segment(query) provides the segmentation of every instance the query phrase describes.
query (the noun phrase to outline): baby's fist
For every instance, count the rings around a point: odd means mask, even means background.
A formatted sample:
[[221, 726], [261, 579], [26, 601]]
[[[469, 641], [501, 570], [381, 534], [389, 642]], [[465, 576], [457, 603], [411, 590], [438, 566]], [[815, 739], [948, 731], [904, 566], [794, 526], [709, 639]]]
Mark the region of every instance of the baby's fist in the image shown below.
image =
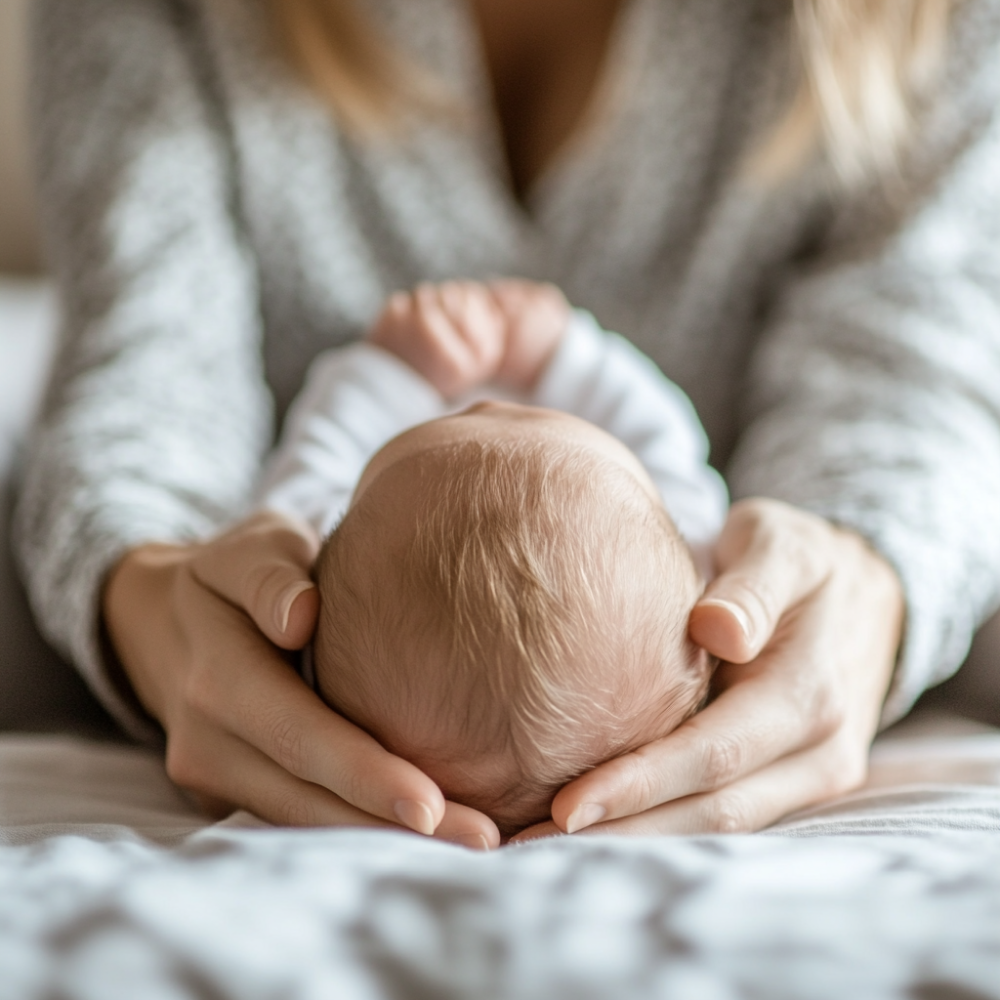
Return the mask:
[[491, 288], [505, 320], [507, 332], [505, 353], [496, 374], [497, 382], [514, 389], [528, 392], [538, 382], [559, 346], [569, 324], [570, 308], [563, 294], [555, 285], [530, 282], [516, 279], [504, 279], [492, 283]]
[[506, 320], [494, 296], [486, 286], [472, 282], [449, 282], [439, 285], [421, 284], [413, 293], [399, 292], [392, 296], [370, 332], [370, 342], [400, 358], [430, 382], [447, 399], [457, 398], [495, 377], [505, 352]]

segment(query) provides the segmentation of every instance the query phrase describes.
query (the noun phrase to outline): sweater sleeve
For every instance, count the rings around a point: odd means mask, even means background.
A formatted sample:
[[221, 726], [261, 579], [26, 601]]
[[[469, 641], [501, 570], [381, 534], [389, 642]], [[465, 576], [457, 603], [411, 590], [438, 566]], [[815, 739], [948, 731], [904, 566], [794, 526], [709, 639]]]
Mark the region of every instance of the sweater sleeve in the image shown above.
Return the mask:
[[648, 471], [680, 533], [698, 551], [714, 542], [724, 522], [727, 509], [727, 490], [720, 475], [708, 464], [708, 438], [689, 399], [680, 388], [666, 378], [655, 363], [622, 338], [602, 330], [590, 313], [574, 311], [566, 336], [530, 400], [537, 405], [570, 412], [602, 428], [629, 447]]
[[200, 29], [195, 16], [181, 0], [38, 0], [34, 26], [34, 99], [37, 157], [48, 248], [59, 285], [65, 319], [61, 354], [33, 448], [19, 507], [18, 550], [37, 615], [48, 637], [74, 660], [97, 695], [133, 735], [150, 736], [153, 728], [109, 673], [100, 642], [100, 591], [109, 569], [128, 549], [148, 541], [183, 541], [208, 536], [245, 505], [272, 430], [272, 405], [262, 372], [260, 319], [255, 270], [240, 238], [225, 129], [214, 110], [210, 72], [197, 44]]
[[962, 663], [974, 630], [1000, 599], [1000, 116], [1000, 14], [995, 6], [969, 5], [975, 16], [958, 20], [953, 63], [902, 175], [887, 190], [858, 193], [843, 205], [822, 248], [786, 280], [751, 368], [748, 426], [730, 468], [729, 482], [736, 496], [763, 495], [786, 500], [859, 532], [895, 567], [906, 593], [907, 617], [903, 646], [882, 719], [887, 724], [902, 716], [926, 687], [947, 677]]
[[334, 529], [348, 508], [355, 487], [370, 459], [389, 441], [410, 427], [443, 416], [449, 408], [434, 387], [398, 357], [366, 343], [324, 352], [311, 366], [305, 386], [289, 411], [278, 447], [268, 460], [258, 495], [262, 507], [308, 521], [322, 537]]

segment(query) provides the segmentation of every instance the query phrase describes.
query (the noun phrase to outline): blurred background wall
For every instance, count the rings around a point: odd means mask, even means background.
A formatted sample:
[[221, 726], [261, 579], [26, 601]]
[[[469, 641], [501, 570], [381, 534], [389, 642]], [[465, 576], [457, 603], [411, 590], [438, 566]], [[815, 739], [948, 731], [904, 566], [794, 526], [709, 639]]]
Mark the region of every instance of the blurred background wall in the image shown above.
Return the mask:
[[34, 221], [35, 206], [30, 183], [29, 157], [25, 135], [25, 117], [24, 112], [26, 61], [25, 40], [29, 0], [0, 0], [0, 272], [29, 273], [40, 267], [38, 242]]

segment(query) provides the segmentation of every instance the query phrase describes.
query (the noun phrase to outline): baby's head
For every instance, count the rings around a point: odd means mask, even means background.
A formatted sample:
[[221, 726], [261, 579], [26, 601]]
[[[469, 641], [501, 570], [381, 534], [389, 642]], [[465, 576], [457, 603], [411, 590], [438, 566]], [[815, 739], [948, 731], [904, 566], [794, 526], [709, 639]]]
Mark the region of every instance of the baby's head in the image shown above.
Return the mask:
[[350, 510], [322, 549], [316, 572], [322, 600], [315, 655], [318, 690], [331, 705], [435, 780], [448, 798], [481, 809], [507, 834], [546, 817], [555, 791], [578, 774], [672, 730], [702, 703], [709, 681], [709, 658], [687, 638], [687, 617], [702, 588], [695, 566], [638, 460], [618, 441], [578, 418], [536, 408], [490, 403], [413, 429], [393, 441], [374, 457], [358, 485]]

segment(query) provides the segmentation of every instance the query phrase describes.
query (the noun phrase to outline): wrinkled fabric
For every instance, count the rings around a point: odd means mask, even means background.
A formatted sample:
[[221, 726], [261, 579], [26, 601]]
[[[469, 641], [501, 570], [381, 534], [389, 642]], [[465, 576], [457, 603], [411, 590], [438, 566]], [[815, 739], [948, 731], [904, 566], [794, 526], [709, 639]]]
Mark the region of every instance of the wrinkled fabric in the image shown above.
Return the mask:
[[160, 758], [151, 751], [51, 737], [0, 737], [0, 1000], [123, 1000], [169, 998], [365, 1000], [467, 998], [490, 1000], [651, 1000], [660, 998], [806, 1000], [866, 998], [1000, 997], [1000, 730], [940, 723], [875, 743], [869, 783], [854, 794], [797, 815], [756, 837], [630, 838], [574, 836], [478, 854], [410, 835], [379, 831], [282, 831], [241, 813], [210, 827], [166, 780]]

